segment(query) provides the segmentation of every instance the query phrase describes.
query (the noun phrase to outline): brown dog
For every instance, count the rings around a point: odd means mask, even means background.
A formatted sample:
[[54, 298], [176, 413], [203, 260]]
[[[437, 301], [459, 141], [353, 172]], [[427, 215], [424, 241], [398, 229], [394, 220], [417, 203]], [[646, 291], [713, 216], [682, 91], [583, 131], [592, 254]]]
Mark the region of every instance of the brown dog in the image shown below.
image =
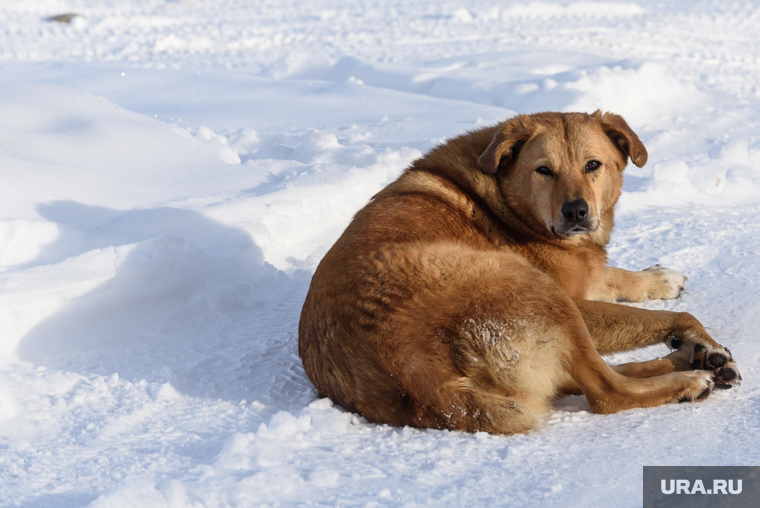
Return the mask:
[[[629, 157], [639, 167], [648, 159], [643, 143], [619, 115], [598, 113], [545, 113], [523, 116], [455, 138], [413, 163], [399, 179], [377, 194], [357, 215], [317, 268], [303, 308], [299, 329], [299, 350], [306, 372], [320, 394], [373, 422], [499, 433], [521, 432], [534, 427], [559, 393], [584, 393], [593, 412], [608, 413], [678, 401], [702, 401], [715, 385], [729, 388], [741, 379], [730, 352], [715, 342], [691, 314], [648, 310], [592, 300], [643, 302], [648, 299], [676, 298], [683, 288], [683, 275], [658, 266], [636, 273], [606, 266], [606, 248], [613, 225], [613, 210], [622, 188], [622, 173]], [[661, 342], [676, 350], [664, 359], [609, 367], [599, 354], [633, 349]]]

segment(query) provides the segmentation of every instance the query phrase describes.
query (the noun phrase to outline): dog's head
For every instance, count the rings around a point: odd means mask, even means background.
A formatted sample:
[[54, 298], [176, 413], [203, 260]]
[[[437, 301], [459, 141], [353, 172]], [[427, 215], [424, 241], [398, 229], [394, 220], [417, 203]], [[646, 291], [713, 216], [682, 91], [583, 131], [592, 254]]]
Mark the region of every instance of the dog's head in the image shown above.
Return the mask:
[[599, 234], [605, 244], [612, 226], [612, 211], [622, 189], [622, 173], [629, 157], [639, 168], [646, 163], [647, 153], [643, 143], [619, 115], [598, 111], [590, 115], [579, 113], [544, 113], [517, 116], [499, 125], [493, 138], [478, 160], [479, 168], [488, 175], [494, 175], [509, 207], [530, 226], [558, 239], [569, 239], [579, 235]]

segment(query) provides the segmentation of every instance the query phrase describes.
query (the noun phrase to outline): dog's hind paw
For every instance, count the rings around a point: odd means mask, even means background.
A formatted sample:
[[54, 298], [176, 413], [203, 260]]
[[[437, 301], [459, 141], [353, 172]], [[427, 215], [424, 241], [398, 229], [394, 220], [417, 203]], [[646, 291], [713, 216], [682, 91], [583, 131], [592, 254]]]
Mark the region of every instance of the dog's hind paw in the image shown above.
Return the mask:
[[687, 370], [691, 369], [709, 371], [714, 375], [715, 388], [724, 389], [741, 384], [742, 377], [735, 363], [730, 350], [719, 345], [705, 345], [673, 333], [667, 338], [666, 343], [674, 352], [665, 357], [672, 362], [676, 370]]
[[678, 402], [702, 402], [710, 395], [715, 385], [712, 373], [704, 371], [698, 371], [688, 374], [693, 374], [686, 387], [679, 395]]

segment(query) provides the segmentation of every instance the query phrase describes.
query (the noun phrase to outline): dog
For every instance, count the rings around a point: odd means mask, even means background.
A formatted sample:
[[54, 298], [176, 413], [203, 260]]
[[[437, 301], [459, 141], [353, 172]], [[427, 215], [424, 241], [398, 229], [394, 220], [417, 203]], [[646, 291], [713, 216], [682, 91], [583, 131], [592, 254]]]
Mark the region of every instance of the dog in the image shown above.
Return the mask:
[[[379, 192], [356, 216], [316, 268], [299, 322], [299, 356], [318, 394], [375, 423], [503, 434], [519, 433], [537, 427], [559, 394], [584, 394], [592, 411], [607, 413], [674, 402], [700, 402], [715, 388], [730, 388], [742, 380], [730, 351], [715, 342], [692, 314], [642, 309], [617, 303], [676, 298], [684, 288], [683, 274], [658, 266], [635, 272], [607, 266], [606, 250], [628, 159], [641, 168], [648, 158], [644, 145], [621, 116], [597, 111], [593, 113], [543, 113], [516, 116], [502, 123], [467, 133], [442, 144], [411, 164], [397, 180]], [[628, 350], [664, 342], [673, 352], [664, 358], [610, 366], [599, 355]]]

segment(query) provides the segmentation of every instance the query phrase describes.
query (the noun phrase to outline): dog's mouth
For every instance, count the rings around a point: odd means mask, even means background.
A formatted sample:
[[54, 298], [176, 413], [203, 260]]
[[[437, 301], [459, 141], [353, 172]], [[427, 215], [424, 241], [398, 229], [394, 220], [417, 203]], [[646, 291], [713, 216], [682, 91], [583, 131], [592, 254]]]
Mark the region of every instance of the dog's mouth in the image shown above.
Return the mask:
[[553, 224], [550, 229], [553, 235], [560, 238], [567, 238], [592, 233], [597, 230], [597, 225], [588, 220], [586, 220], [580, 223], [569, 223], [565, 222], [556, 227]]

